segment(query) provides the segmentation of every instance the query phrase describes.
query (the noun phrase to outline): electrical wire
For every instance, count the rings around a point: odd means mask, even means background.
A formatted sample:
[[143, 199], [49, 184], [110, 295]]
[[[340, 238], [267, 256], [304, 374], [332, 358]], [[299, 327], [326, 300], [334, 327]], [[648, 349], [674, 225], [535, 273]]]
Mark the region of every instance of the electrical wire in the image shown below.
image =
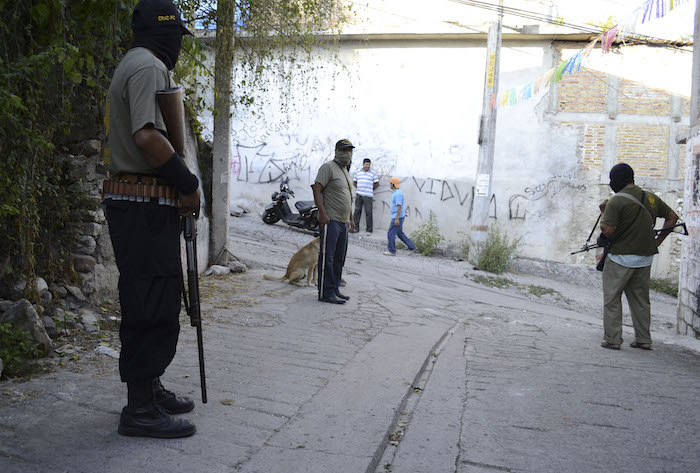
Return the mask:
[[[488, 2], [477, 0], [449, 0], [451, 2], [495, 12], [533, 20], [558, 26], [563, 26], [578, 31], [595, 35], [600, 35], [606, 31], [602, 28], [586, 25], [586, 26], [553, 19], [548, 15], [514, 7], [501, 6]], [[692, 49], [687, 49], [677, 46], [673, 41], [646, 35], [634, 34], [628, 34], [627, 37], [644, 44], [652, 45], [669, 48], [683, 52], [692, 53]]]

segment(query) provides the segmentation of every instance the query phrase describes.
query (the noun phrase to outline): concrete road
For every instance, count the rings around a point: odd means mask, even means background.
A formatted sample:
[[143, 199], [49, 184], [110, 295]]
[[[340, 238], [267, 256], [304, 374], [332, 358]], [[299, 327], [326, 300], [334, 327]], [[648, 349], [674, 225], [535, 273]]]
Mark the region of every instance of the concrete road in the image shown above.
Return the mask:
[[185, 318], [177, 355], [163, 379], [166, 387], [194, 398], [198, 407], [188, 416], [199, 427], [196, 436], [176, 441], [119, 437], [115, 429], [125, 396], [114, 359], [95, 354], [26, 382], [0, 381], [0, 472], [181, 472], [312, 473], [567, 472], [695, 472], [700, 470], [700, 373], [698, 352], [673, 344], [674, 299], [656, 295], [653, 300], [655, 350], [643, 351], [626, 346], [633, 339], [630, 326], [625, 327], [625, 345], [620, 352], [601, 349], [602, 331], [599, 273], [564, 268], [558, 281], [521, 273], [505, 275], [516, 285], [500, 290], [474, 281], [489, 281], [466, 263], [420, 256], [382, 256], [383, 238], [353, 236], [345, 273], [350, 301], [342, 307], [316, 302], [316, 289], [263, 280], [262, 274], [282, 275], [291, 255], [312, 237], [280, 225], [266, 226], [254, 215], [232, 220], [231, 250], [251, 267], [246, 274], [201, 278], [209, 403], [200, 404], [195, 336]]

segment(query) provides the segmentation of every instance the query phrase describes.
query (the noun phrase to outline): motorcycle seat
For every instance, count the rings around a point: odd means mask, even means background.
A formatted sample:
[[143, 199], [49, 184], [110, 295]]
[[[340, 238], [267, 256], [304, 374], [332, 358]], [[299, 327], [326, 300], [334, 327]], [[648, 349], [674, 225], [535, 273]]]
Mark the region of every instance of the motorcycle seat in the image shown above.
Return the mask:
[[314, 206], [315, 208], [315, 202], [313, 201], [297, 201], [295, 204], [296, 209], [300, 212], [306, 212], [310, 211]]

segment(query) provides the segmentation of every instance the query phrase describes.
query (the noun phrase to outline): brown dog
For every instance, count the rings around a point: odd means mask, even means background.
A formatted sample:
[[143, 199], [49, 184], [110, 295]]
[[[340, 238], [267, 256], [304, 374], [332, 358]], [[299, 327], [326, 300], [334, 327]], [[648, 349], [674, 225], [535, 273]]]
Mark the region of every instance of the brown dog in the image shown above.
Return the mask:
[[308, 286], [316, 285], [317, 277], [316, 269], [318, 265], [318, 259], [320, 247], [320, 238], [316, 238], [293, 255], [287, 267], [286, 272], [282, 277], [275, 277], [263, 274], [263, 278], [267, 280], [288, 280], [289, 283], [296, 283], [301, 280], [306, 276]]

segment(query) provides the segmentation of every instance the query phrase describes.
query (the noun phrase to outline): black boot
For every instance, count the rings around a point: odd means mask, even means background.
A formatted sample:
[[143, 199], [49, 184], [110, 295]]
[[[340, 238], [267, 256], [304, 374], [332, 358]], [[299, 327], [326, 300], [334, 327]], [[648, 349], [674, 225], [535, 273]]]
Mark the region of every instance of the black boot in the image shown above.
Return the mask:
[[120, 422], [118, 430], [119, 434], [126, 436], [131, 436], [161, 438], [178, 438], [192, 436], [196, 431], [196, 427], [191, 422], [181, 419], [176, 419], [172, 417], [155, 404], [151, 403], [150, 405], [137, 408], [124, 407], [120, 418]]
[[158, 377], [153, 380], [153, 390], [154, 400], [156, 404], [169, 414], [179, 414], [189, 412], [193, 410], [195, 406], [194, 402], [189, 397], [178, 397], [173, 393], [165, 389], [159, 379]]
[[118, 431], [120, 435], [161, 438], [176, 438], [192, 436], [196, 431], [196, 427], [189, 421], [173, 418], [155, 403], [153, 397], [153, 384], [152, 379], [144, 382], [132, 383], [127, 383], [129, 404], [122, 411]]

